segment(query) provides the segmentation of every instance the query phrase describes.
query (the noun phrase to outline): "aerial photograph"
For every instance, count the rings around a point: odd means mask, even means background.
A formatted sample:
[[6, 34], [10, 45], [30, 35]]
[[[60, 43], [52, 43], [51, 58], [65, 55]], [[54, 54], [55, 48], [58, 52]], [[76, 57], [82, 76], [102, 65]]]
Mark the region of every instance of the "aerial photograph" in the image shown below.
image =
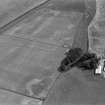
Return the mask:
[[105, 105], [105, 0], [0, 0], [0, 105]]

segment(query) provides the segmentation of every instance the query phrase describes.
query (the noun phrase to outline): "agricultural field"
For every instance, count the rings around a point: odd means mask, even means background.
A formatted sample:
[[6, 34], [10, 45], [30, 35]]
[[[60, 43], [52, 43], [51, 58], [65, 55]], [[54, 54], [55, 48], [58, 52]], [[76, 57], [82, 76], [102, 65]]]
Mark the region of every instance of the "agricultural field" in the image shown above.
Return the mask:
[[[0, 59], [0, 105], [105, 105], [105, 90], [104, 92], [105, 85], [105, 81], [100, 77], [95, 77], [88, 71], [82, 72], [79, 68], [74, 68], [67, 72], [63, 74], [57, 71], [58, 66], [59, 66], [62, 59], [64, 58], [66, 50], [71, 48], [73, 41], [74, 36], [76, 33], [77, 27], [83, 15], [82, 13], [84, 8], [81, 4], [80, 9], [77, 9], [78, 3], [82, 2], [82, 0], [78, 0], [81, 2], [77, 2], [77, 6], [70, 6], [70, 1], [68, 0], [66, 2], [63, 0], [20, 0], [22, 1], [16, 0], [0, 0]], [[97, 47], [102, 46], [100, 47], [104, 48], [104, 31], [100, 30], [97, 27], [104, 25], [97, 23], [92, 24], [90, 27], [89, 33], [90, 47], [95, 51]], [[74, 5], [77, 0], [73, 0]]]

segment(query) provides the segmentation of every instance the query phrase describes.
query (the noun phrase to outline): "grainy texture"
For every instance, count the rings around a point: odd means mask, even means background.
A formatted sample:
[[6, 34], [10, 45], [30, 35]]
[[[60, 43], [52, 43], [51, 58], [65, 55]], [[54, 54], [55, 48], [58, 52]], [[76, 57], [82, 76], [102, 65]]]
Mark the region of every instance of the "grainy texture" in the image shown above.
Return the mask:
[[[105, 91], [104, 93], [105, 84], [104, 80], [100, 77], [96, 78], [91, 76], [91, 73], [86, 71], [82, 73], [79, 69], [74, 69], [69, 72], [65, 74], [61, 75], [55, 83], [56, 78], [60, 75], [56, 68], [59, 66], [60, 62], [64, 57], [64, 53], [66, 49], [71, 47], [73, 40], [74, 35], [76, 34], [77, 26], [80, 21], [83, 14], [80, 12], [84, 12], [83, 0], [72, 0], [75, 5], [75, 1], [80, 1], [80, 7], [79, 11], [76, 4], [73, 8], [69, 6], [70, 0], [64, 1], [66, 0], [53, 0], [45, 7], [39, 10], [35, 13], [24, 19], [17, 24], [11, 27], [0, 36], [0, 88], [4, 89], [8, 89], [8, 91], [15, 92], [18, 94], [40, 98], [48, 98], [43, 105], [68, 105], [72, 104], [76, 105], [83, 105], [87, 104], [92, 105], [96, 105], [96, 103], [99, 105], [104, 105], [105, 101]], [[14, 5], [12, 8], [11, 3], [7, 10], [11, 12], [2, 15], [1, 20], [2, 21], [1, 26], [8, 22], [15, 17], [17, 17], [17, 14], [24, 11], [27, 6], [20, 8], [22, 5], [22, 3], [18, 1], [20, 6], [18, 11]], [[14, 93], [0, 92], [1, 96], [0, 97], [1, 101], [0, 103], [4, 105], [16, 105], [20, 105], [20, 99], [17, 102], [18, 96], [16, 94], [16, 100], [14, 95], [10, 95]], [[38, 100], [34, 100], [37, 104], [33, 102], [32, 105], [41, 105], [43, 103]], [[104, 41], [98, 41], [93, 38], [96, 41], [90, 43], [93, 45], [92, 43], [104, 43]], [[32, 6], [30, 3], [34, 5], [33, 1], [28, 3]], [[23, 95], [18, 97], [22, 100]], [[4, 16], [8, 16], [6, 21]], [[30, 105], [32, 104], [25, 104], [25, 103], [21, 105]], [[83, 26], [79, 28], [85, 28]], [[28, 97], [26, 100], [29, 101]], [[100, 24], [101, 26], [105, 24]], [[4, 98], [1, 97], [4, 95]], [[12, 18], [9, 16], [13, 16]]]
[[63, 11], [65, 8], [54, 10], [53, 7], [56, 3], [55, 1], [51, 1], [48, 5], [36, 11], [36, 13], [29, 16], [23, 19], [22, 21], [11, 27], [0, 36], [0, 88], [8, 89], [17, 93], [29, 96], [41, 98], [46, 98], [49, 91], [59, 74], [58, 70], [57, 72], [57, 68], [59, 65], [61, 60], [63, 59], [66, 48], [64, 48], [64, 44], [68, 47], [70, 47], [71, 46], [73, 37], [75, 33], [75, 27], [78, 23], [80, 19], [82, 14], [80, 12], [68, 11]]
[[0, 105], [42, 105], [42, 101], [35, 99], [30, 98], [25, 96], [23, 96], [16, 94], [6, 91], [0, 90]]
[[36, 6], [37, 6], [42, 3], [46, 1], [47, 0], [20, 0], [22, 1], [18, 0], [0, 0], [0, 27], [1, 27], [6, 24], [8, 23], [19, 16], [31, 9]]
[[95, 52], [99, 55], [105, 55], [105, 42], [104, 44], [105, 40], [105, 0], [96, 0], [96, 14], [94, 19], [92, 23], [89, 27], [89, 38], [90, 42], [89, 45], [90, 43], [89, 47], [91, 50]]
[[56, 82], [49, 94], [47, 99], [46, 100], [43, 105], [104, 105], [105, 103], [105, 80], [100, 77], [95, 77], [91, 74], [92, 73], [88, 71], [84, 71], [84, 72], [79, 69], [75, 68], [71, 69], [70, 71], [63, 74], [61, 76]]

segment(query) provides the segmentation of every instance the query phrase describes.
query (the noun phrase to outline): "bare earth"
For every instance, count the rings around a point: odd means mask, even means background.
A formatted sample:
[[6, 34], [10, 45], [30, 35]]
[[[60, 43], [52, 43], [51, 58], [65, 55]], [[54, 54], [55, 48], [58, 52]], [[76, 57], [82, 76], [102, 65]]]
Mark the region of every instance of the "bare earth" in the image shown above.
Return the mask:
[[[28, 17], [25, 18], [20, 22], [11, 27], [7, 30], [1, 34], [0, 39], [0, 105], [58, 105], [105, 105], [105, 90], [104, 92], [105, 85], [104, 81], [100, 78], [93, 78], [92, 75], [87, 72], [81, 72], [80, 70], [74, 69], [65, 74], [60, 74], [57, 70], [58, 65], [59, 67], [60, 61], [64, 58], [64, 54], [66, 50], [65, 46], [70, 48], [73, 40], [72, 40], [76, 30], [76, 26], [81, 18], [82, 14], [77, 11], [67, 11], [69, 8], [65, 6], [62, 6], [63, 0], [60, 2], [53, 1], [49, 2], [49, 4], [41, 9], [37, 10], [36, 13], [32, 14]], [[0, 26], [2, 26], [20, 15], [28, 10], [44, 1], [38, 0], [31, 0], [30, 2], [26, 0], [21, 0], [21, 2], [18, 0], [3, 0], [4, 5], [8, 7], [4, 9], [3, 5], [0, 8], [2, 8], [0, 14], [1, 13], [0, 22], [1, 20]], [[67, 6], [67, 3], [63, 4]], [[43, 99], [45, 100], [43, 104]]]
[[22, 1], [18, 0], [0, 0], [0, 27], [1, 27], [6, 24], [8, 23], [17, 17], [21, 15], [34, 7], [41, 4], [42, 3], [46, 1], [47, 0], [20, 0]]

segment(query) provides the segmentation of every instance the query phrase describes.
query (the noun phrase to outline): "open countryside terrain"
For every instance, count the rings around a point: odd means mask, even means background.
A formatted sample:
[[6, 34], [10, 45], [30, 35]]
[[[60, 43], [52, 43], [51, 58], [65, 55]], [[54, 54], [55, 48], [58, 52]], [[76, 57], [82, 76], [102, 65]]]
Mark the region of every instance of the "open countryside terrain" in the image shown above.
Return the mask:
[[[43, 6], [35, 11], [28, 15], [23, 16], [20, 20], [9, 24], [8, 23], [23, 14], [27, 11], [46, 1], [41, 0], [31, 0], [30, 2], [26, 0], [21, 0], [21, 2], [17, 0], [4, 0], [2, 5], [4, 5], [7, 7], [1, 6], [1, 17], [0, 21], [2, 21], [0, 25], [3, 31], [0, 31], [0, 89], [0, 104], [3, 105], [105, 105], [105, 82], [102, 78], [98, 77], [93, 77], [90, 72], [82, 72], [76, 68], [64, 74], [60, 74], [57, 70], [57, 68], [64, 57], [64, 54], [68, 47], [70, 49], [72, 44], [74, 35], [76, 31], [77, 27], [76, 27], [82, 16], [82, 12], [81, 14], [82, 7], [78, 10], [72, 10], [68, 5], [69, 1], [65, 2], [62, 0], [52, 0], [47, 3], [47, 5]], [[91, 43], [92, 48], [95, 48], [96, 44], [102, 42], [99, 36], [100, 34], [94, 34], [98, 36], [96, 40], [92, 40], [96, 38], [92, 36], [93, 34], [90, 34], [91, 38]], [[6, 23], [8, 25], [7, 28], [3, 27]], [[2, 15], [7, 13], [8, 11], [8, 15]], [[7, 18], [1, 18], [5, 16]], [[104, 40], [102, 45], [104, 45]], [[104, 37], [104, 35], [101, 36]]]

